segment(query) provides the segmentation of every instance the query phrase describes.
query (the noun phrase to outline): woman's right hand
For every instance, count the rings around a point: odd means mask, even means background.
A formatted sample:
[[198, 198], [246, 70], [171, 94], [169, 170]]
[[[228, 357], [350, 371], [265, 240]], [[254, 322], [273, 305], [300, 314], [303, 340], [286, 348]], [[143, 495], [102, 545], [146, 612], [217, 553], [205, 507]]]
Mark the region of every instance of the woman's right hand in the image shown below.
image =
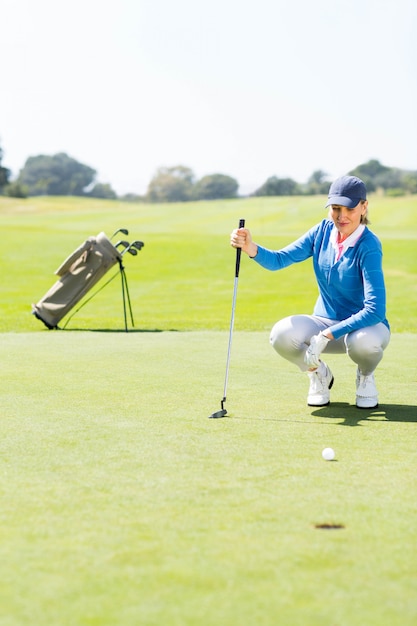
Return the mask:
[[257, 244], [253, 242], [251, 233], [249, 229], [245, 228], [240, 228], [232, 231], [230, 239], [231, 246], [235, 248], [241, 248], [243, 252], [247, 254], [252, 258], [256, 256], [258, 249]]

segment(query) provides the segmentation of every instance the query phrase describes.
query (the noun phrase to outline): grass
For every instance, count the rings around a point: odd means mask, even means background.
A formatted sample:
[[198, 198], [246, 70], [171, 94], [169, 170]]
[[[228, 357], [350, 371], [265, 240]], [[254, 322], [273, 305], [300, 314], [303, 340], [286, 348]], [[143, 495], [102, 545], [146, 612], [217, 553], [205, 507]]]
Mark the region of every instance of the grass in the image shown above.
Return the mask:
[[[353, 366], [340, 356], [331, 361], [337, 377], [331, 408], [313, 409], [305, 406], [306, 378], [290, 369], [267, 348], [267, 338], [263, 332], [236, 332], [228, 404], [230, 417], [213, 421], [206, 417], [218, 407], [221, 396], [227, 332], [212, 331], [181, 333], [33, 333], [3, 336], [3, 349], [9, 356], [2, 389], [1, 572], [0, 612], [5, 624], [177, 624], [359, 624], [414, 624], [417, 617], [415, 564], [417, 539], [414, 465], [416, 416], [415, 397], [416, 369], [411, 359], [405, 371], [401, 355], [417, 349], [416, 335], [396, 335], [378, 378], [385, 397], [378, 411], [359, 411], [352, 407]], [[325, 463], [320, 451], [329, 444], [335, 449], [338, 461]], [[319, 530], [315, 526], [322, 523], [343, 524], [342, 530]]]
[[[377, 373], [382, 402], [376, 411], [358, 411], [353, 405], [354, 365], [344, 356], [328, 357], [336, 378], [330, 407], [310, 408], [305, 405], [307, 379], [278, 358], [268, 346], [269, 327], [287, 312], [311, 310], [316, 291], [308, 264], [272, 275], [243, 258], [240, 280], [227, 403], [229, 417], [217, 421], [206, 418], [221, 405], [233, 283], [234, 253], [228, 246], [228, 232], [244, 216], [262, 241], [285, 243], [313, 223], [318, 199], [271, 199], [169, 206], [148, 206], [38, 197], [27, 202], [0, 199], [0, 221], [9, 236], [2, 249], [4, 296], [0, 305], [2, 354], [0, 469], [0, 626], [138, 626], [229, 626], [322, 625], [413, 626], [417, 621], [415, 450], [417, 366], [415, 217], [416, 199], [372, 199], [374, 228], [383, 241], [393, 337]], [[123, 328], [120, 288], [115, 280], [73, 318], [66, 332], [48, 331], [30, 315], [30, 305], [52, 285], [54, 268], [87, 236], [103, 230], [110, 234], [119, 226], [128, 226], [133, 237], [145, 240], [144, 250], [126, 262], [136, 321], [135, 332], [112, 332]], [[335, 462], [323, 462], [320, 451], [329, 445], [336, 450]], [[320, 529], [323, 524], [341, 525], [340, 529]]]
[[[40, 323], [30, 316], [31, 303], [39, 300], [55, 282], [54, 271], [71, 252], [89, 236], [104, 230], [109, 236], [120, 226], [129, 227], [131, 239], [143, 239], [145, 246], [138, 256], [125, 259], [137, 329], [150, 330], [219, 330], [228, 328], [234, 272], [234, 252], [229, 245], [229, 233], [241, 217], [245, 217], [257, 240], [271, 247], [278, 247], [290, 242], [325, 215], [323, 198], [307, 197], [303, 198], [267, 198], [205, 203], [149, 205], [67, 198], [32, 198], [25, 201], [0, 197], [0, 222], [7, 237], [2, 246], [1, 259], [3, 270], [3, 301], [0, 306], [0, 332], [21, 332], [38, 331]], [[417, 196], [390, 199], [374, 197], [371, 201], [372, 227], [382, 240], [388, 296], [388, 315], [394, 332], [417, 332], [417, 256], [415, 249]], [[310, 263], [306, 262], [279, 273], [265, 272], [244, 255], [239, 283], [239, 313], [236, 319], [237, 330], [268, 330], [276, 320], [295, 311], [311, 312], [317, 293]], [[70, 327], [84, 329], [123, 329], [120, 281], [116, 279], [79, 312], [70, 323]]]

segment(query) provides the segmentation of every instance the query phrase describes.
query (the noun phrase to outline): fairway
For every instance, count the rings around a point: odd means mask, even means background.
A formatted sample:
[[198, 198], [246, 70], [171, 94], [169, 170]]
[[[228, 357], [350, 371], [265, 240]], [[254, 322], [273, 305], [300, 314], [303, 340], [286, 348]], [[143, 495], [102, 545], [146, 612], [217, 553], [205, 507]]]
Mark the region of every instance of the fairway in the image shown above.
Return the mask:
[[[70, 199], [32, 198], [27, 204], [0, 198], [0, 218], [4, 230], [18, 231], [22, 243], [19, 249], [8, 240], [2, 253], [5, 295], [1, 305], [2, 381], [0, 400], [2, 409], [1, 468], [0, 626], [254, 626], [358, 626], [414, 626], [417, 622], [417, 575], [416, 430], [417, 426], [416, 199], [378, 199], [381, 209], [370, 214], [384, 246], [392, 338], [376, 375], [381, 398], [378, 410], [358, 410], [354, 405], [355, 365], [344, 356], [327, 357], [335, 377], [331, 406], [316, 408], [306, 406], [307, 378], [278, 357], [269, 345], [269, 329], [278, 318], [290, 312], [310, 311], [316, 295], [309, 264], [278, 274], [267, 273], [244, 257], [241, 267], [227, 400], [228, 417], [208, 420], [222, 400], [234, 271], [234, 252], [228, 246], [228, 233], [244, 216], [270, 245], [288, 242], [321, 217], [318, 198], [246, 200], [173, 206], [130, 205]], [[30, 305], [54, 283], [53, 271], [86, 236], [104, 230], [109, 234], [124, 225], [146, 246], [127, 266], [136, 327], [124, 333], [119, 282], [115, 280], [75, 316], [65, 331], [49, 331], [30, 314]], [[336, 460], [325, 462], [320, 454], [325, 446], [335, 449]]]

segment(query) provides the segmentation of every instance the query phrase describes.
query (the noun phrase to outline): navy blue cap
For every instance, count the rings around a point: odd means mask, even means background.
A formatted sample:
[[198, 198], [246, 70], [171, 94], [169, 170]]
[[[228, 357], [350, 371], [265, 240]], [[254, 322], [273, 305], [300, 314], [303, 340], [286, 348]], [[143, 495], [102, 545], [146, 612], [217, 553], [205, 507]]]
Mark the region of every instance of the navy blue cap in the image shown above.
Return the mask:
[[356, 207], [361, 200], [366, 200], [367, 193], [365, 185], [363, 181], [357, 177], [353, 176], [343, 176], [332, 183], [330, 187], [326, 207], [333, 204], [352, 208]]

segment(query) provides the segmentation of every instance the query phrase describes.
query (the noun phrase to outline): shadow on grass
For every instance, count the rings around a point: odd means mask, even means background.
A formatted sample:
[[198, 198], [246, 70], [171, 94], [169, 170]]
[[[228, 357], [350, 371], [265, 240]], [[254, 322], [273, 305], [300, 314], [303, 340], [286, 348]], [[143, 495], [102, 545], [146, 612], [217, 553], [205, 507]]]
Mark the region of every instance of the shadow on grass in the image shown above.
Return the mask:
[[359, 409], [355, 406], [347, 403], [333, 403], [325, 407], [321, 407], [311, 412], [313, 416], [338, 420], [343, 420], [337, 425], [352, 426], [361, 426], [360, 422], [368, 421], [377, 422], [417, 422], [417, 405], [381, 404], [376, 408], [372, 409]]
[[[311, 415], [314, 418], [327, 418], [330, 422], [334, 420], [335, 425], [353, 427], [362, 425], [361, 422], [392, 422], [417, 423], [417, 405], [381, 404], [376, 409], [359, 409], [354, 405], [347, 403], [339, 403], [335, 402], [328, 406], [322, 407], [312, 410]], [[231, 417], [235, 419], [256, 419], [262, 421], [293, 422], [306, 423], [306, 419], [299, 419], [274, 417], [247, 417], [231, 415], [226, 417]]]
[[86, 332], [109, 333], [122, 333], [126, 334], [141, 333], [151, 333], [174, 332], [179, 332], [175, 329], [170, 329], [166, 331], [159, 329], [138, 329], [134, 328], [127, 331], [124, 329], [119, 329], [99, 328], [95, 329], [89, 328], [57, 328], [56, 330], [67, 332]]

